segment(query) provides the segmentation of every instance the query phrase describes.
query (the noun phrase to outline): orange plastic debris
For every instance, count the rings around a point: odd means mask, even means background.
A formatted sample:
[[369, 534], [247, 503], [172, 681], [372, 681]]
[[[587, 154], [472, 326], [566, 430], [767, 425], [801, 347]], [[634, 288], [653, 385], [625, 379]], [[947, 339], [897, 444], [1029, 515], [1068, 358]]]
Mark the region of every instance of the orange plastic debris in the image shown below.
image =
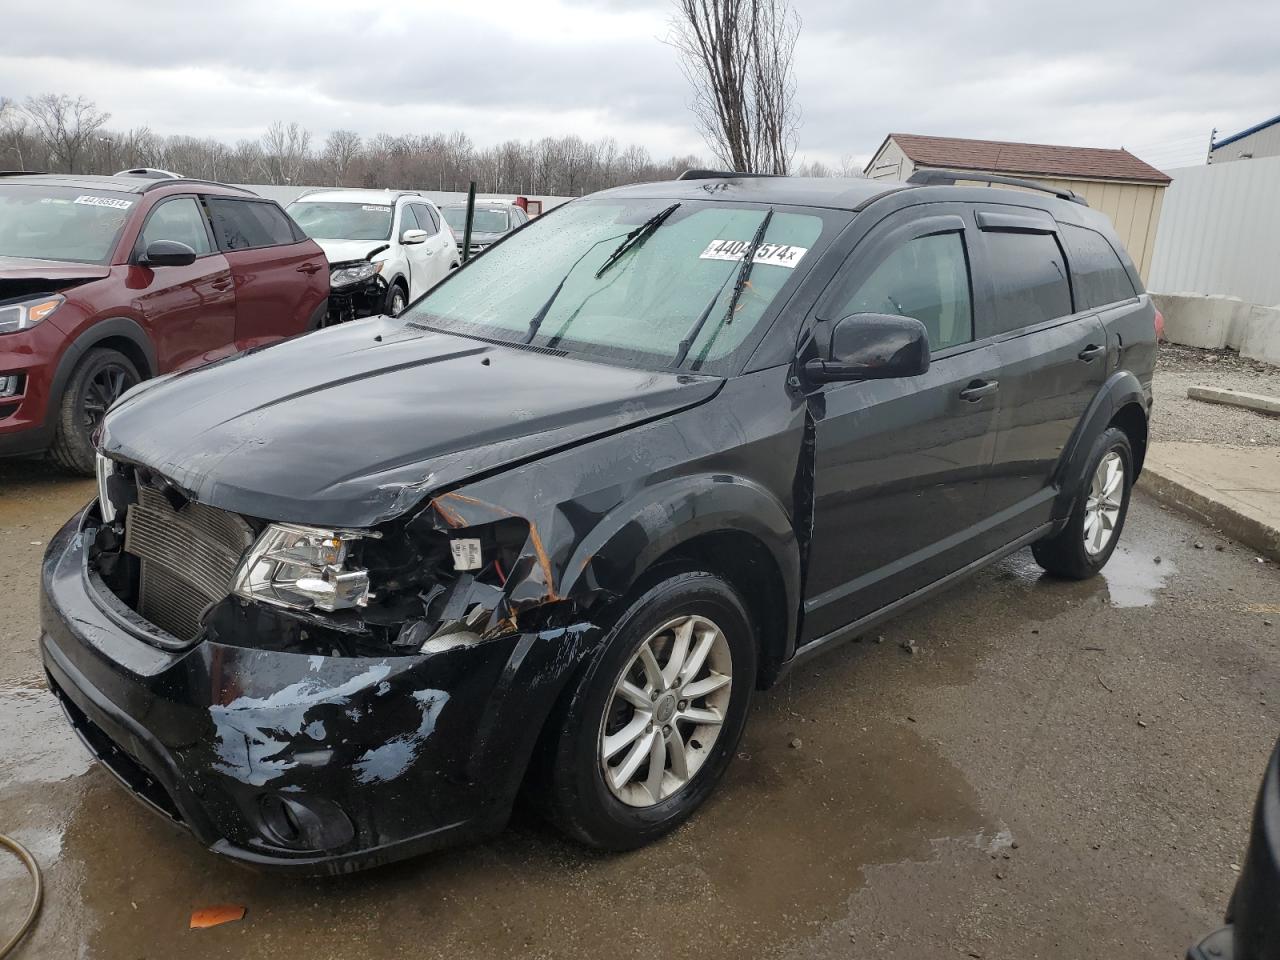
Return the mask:
[[190, 929], [201, 929], [241, 920], [245, 916], [246, 908], [241, 905], [219, 905], [195, 910], [191, 915], [190, 924]]

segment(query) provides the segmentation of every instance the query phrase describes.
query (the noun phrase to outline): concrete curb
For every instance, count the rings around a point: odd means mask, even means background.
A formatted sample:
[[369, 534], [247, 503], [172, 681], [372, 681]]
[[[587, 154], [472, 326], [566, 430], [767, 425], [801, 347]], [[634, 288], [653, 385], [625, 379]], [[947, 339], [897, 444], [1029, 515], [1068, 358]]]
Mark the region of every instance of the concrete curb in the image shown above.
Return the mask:
[[1188, 388], [1187, 395], [1190, 399], [1239, 407], [1259, 413], [1280, 416], [1280, 398], [1265, 395], [1227, 389], [1196, 385]]
[[1280, 562], [1280, 530], [1258, 515], [1253, 508], [1167, 464], [1147, 462], [1139, 478], [1138, 486], [1158, 500], [1214, 528], [1232, 540], [1256, 550], [1262, 555]]

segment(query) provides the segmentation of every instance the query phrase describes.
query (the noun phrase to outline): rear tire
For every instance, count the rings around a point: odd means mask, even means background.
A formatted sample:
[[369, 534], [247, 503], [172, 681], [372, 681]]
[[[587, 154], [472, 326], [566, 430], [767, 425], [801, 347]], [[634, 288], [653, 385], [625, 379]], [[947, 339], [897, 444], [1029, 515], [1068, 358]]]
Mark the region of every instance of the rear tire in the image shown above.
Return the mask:
[[1104, 431], [1092, 448], [1083, 481], [1067, 524], [1056, 534], [1032, 545], [1035, 560], [1050, 574], [1070, 579], [1086, 579], [1095, 575], [1107, 562], [1118, 543], [1127, 514], [1133, 479], [1134, 457], [1129, 439], [1122, 430], [1112, 427]]
[[95, 471], [95, 452], [91, 438], [110, 406], [128, 389], [140, 382], [142, 378], [131, 360], [116, 350], [96, 348], [88, 351], [74, 369], [66, 385], [58, 408], [54, 439], [49, 450], [49, 458], [68, 471], [93, 476]]
[[614, 621], [599, 651], [574, 679], [548, 721], [537, 804], [564, 833], [594, 848], [629, 850], [656, 840], [683, 822], [707, 799], [733, 756], [743, 730], [755, 682], [757, 643], [745, 606], [731, 585], [712, 573], [695, 571], [673, 574], [644, 592]]

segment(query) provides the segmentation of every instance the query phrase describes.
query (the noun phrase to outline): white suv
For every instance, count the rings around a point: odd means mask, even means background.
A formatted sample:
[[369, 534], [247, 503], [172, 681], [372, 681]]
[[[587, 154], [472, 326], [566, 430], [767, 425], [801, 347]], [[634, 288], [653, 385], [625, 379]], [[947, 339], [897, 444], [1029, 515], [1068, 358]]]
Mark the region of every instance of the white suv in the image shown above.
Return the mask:
[[321, 246], [329, 260], [331, 285], [329, 319], [334, 322], [380, 313], [397, 316], [408, 303], [424, 293], [459, 264], [457, 244], [452, 232], [433, 203], [415, 192], [343, 189], [305, 194], [288, 206], [288, 211], [301, 228]]

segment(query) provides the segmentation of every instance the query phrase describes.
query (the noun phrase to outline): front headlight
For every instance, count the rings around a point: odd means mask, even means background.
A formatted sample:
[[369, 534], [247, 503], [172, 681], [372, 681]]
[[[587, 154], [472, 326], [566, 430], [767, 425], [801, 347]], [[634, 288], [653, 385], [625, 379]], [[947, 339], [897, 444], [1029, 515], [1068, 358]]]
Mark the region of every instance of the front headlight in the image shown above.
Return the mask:
[[29, 329], [53, 313], [66, 300], [61, 295], [53, 295], [0, 306], [0, 334], [10, 333]]
[[288, 524], [271, 524], [259, 537], [242, 561], [234, 579], [233, 593], [243, 598], [299, 610], [317, 609], [328, 612], [365, 606], [370, 599], [368, 570], [349, 565], [350, 546], [362, 538], [378, 536], [370, 532], [321, 529]]
[[330, 282], [332, 289], [351, 285], [369, 280], [381, 271], [382, 263], [373, 263], [365, 261], [355, 263], [336, 266], [331, 269]]

